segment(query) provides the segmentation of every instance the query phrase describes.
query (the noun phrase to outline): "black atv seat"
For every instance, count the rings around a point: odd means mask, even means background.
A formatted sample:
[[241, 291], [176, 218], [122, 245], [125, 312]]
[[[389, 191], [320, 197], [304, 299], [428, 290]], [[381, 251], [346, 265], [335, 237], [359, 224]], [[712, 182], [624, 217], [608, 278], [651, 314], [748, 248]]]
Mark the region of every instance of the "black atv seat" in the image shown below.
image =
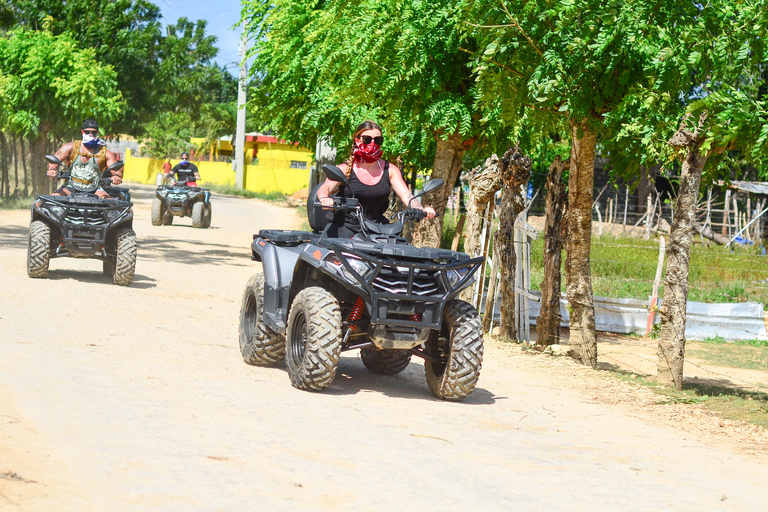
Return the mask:
[[314, 233], [322, 233], [327, 224], [329, 224], [331, 220], [327, 212], [321, 208], [317, 208], [313, 206], [318, 200], [318, 191], [323, 182], [315, 186], [310, 193], [307, 202], [307, 213], [310, 226]]

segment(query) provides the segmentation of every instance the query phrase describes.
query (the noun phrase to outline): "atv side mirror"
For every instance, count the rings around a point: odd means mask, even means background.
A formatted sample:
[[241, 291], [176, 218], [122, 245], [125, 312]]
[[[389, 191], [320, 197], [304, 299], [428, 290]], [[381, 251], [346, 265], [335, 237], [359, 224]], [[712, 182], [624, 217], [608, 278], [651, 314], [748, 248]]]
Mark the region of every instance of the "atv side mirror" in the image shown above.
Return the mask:
[[439, 179], [435, 179], [427, 182], [424, 187], [422, 191], [419, 195], [424, 195], [429, 193], [443, 186], [444, 181]]
[[441, 187], [444, 183], [444, 181], [440, 179], [435, 179], [427, 182], [421, 192], [413, 196], [411, 200], [412, 201], [417, 198], [427, 194]]
[[340, 182], [346, 184], [348, 181], [346, 176], [342, 170], [338, 167], [330, 164], [323, 164], [322, 168], [328, 179], [332, 181]]
[[105, 170], [110, 171], [118, 170], [124, 167], [124, 161], [117, 161], [111, 165]]
[[63, 166], [63, 164], [56, 156], [52, 155], [45, 155], [44, 157], [48, 162], [61, 166]]

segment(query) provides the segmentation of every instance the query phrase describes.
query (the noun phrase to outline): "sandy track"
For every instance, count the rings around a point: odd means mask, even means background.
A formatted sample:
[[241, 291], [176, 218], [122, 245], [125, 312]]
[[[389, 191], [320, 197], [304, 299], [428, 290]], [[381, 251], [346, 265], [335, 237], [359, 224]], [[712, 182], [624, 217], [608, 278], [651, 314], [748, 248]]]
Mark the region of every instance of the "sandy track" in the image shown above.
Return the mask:
[[28, 212], [0, 212], [0, 510], [180, 510], [596, 510], [762, 510], [768, 500], [766, 454], [741, 450], [725, 437], [675, 425], [674, 417], [640, 402], [631, 386], [612, 384], [571, 362], [524, 354], [515, 347], [489, 341], [478, 389], [463, 403], [445, 403], [431, 397], [418, 361], [396, 378], [368, 374], [356, 353], [343, 355], [337, 380], [323, 394], [294, 390], [283, 368], [257, 368], [243, 364], [237, 345], [237, 318], [243, 285], [260, 266], [248, 258], [251, 234], [263, 228], [289, 228], [302, 223], [294, 211], [256, 200], [214, 196], [212, 230], [193, 230], [190, 219], [176, 219], [173, 226], [152, 227], [149, 220], [150, 187], [134, 186], [135, 227], [139, 240], [138, 274], [132, 287], [117, 287], [102, 276], [98, 260], [54, 259], [48, 279], [30, 280], [25, 271]]

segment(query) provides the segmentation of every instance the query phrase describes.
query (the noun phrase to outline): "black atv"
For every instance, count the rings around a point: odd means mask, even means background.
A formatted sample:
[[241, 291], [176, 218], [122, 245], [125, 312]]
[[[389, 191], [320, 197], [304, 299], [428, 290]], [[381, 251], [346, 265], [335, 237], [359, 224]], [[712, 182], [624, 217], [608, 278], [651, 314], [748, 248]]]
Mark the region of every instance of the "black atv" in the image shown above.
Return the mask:
[[[329, 218], [320, 208], [315, 187], [308, 200], [309, 219], [313, 232], [265, 230], [254, 236], [252, 259], [263, 263], [263, 272], [252, 276], [245, 289], [240, 314], [239, 342], [244, 361], [254, 365], [274, 365], [285, 359], [291, 382], [296, 388], [319, 391], [330, 385], [335, 377], [341, 351], [360, 349], [362, 361], [368, 370], [377, 374], [392, 375], [403, 371], [414, 355], [425, 360], [427, 385], [435, 396], [448, 400], [461, 400], [472, 392], [478, 379], [483, 355], [483, 337], [478, 313], [472, 305], [456, 298], [463, 289], [471, 284], [484, 259], [444, 249], [416, 248], [399, 236], [407, 220], [419, 221], [426, 216], [424, 210], [410, 208], [398, 214], [395, 223], [384, 225], [366, 221], [357, 199], [334, 198], [334, 211], [352, 212], [361, 223], [362, 232], [350, 239], [328, 238], [322, 234]], [[346, 183], [346, 177], [340, 169], [326, 164], [322, 167], [331, 180]], [[421, 196], [443, 185], [441, 179], [426, 183]]]
[[[137, 253], [137, 239], [132, 227], [133, 216], [132, 203], [115, 198], [103, 199], [91, 192], [76, 192], [68, 196], [41, 195], [36, 198], [31, 208], [32, 218], [30, 229], [27, 263], [28, 277], [37, 278], [45, 277], [48, 272], [50, 259], [58, 257], [94, 258], [103, 260], [103, 272], [117, 284], [123, 286], [131, 284], [134, 278]], [[103, 176], [98, 185], [94, 183], [94, 192], [98, 186], [108, 187], [112, 180]], [[47, 161], [65, 167], [56, 156], [45, 155]], [[105, 171], [104, 175], [123, 166], [124, 162], [116, 162]], [[70, 179], [69, 173], [60, 169], [55, 179]]]
[[192, 225], [196, 228], [209, 228], [211, 223], [212, 209], [210, 201], [210, 190], [193, 186], [187, 186], [186, 181], [176, 181], [173, 186], [163, 185], [158, 186], [151, 208], [151, 219], [152, 225], [171, 225], [174, 216], [183, 217], [192, 217]]

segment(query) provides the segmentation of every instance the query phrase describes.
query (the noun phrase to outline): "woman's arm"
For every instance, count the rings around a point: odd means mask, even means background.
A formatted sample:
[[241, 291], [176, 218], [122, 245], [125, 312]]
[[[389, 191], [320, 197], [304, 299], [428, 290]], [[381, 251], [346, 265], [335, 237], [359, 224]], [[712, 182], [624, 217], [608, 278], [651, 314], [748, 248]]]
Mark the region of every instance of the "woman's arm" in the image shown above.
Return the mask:
[[423, 209], [427, 214], [427, 218], [431, 219], [435, 217], [436, 213], [434, 209], [430, 207], [423, 208], [418, 201], [412, 201], [412, 195], [408, 187], [405, 183], [401, 172], [397, 167], [390, 163], [389, 170], [390, 183], [394, 191], [405, 205], [410, 208]]
[[[324, 207], [329, 207], [333, 206], [333, 198], [330, 198], [329, 195], [337, 191], [339, 187], [339, 182], [337, 182], [327, 179], [320, 187], [317, 194], [318, 200], [322, 203]], [[342, 171], [346, 169], [346, 164], [342, 164], [338, 166]]]

